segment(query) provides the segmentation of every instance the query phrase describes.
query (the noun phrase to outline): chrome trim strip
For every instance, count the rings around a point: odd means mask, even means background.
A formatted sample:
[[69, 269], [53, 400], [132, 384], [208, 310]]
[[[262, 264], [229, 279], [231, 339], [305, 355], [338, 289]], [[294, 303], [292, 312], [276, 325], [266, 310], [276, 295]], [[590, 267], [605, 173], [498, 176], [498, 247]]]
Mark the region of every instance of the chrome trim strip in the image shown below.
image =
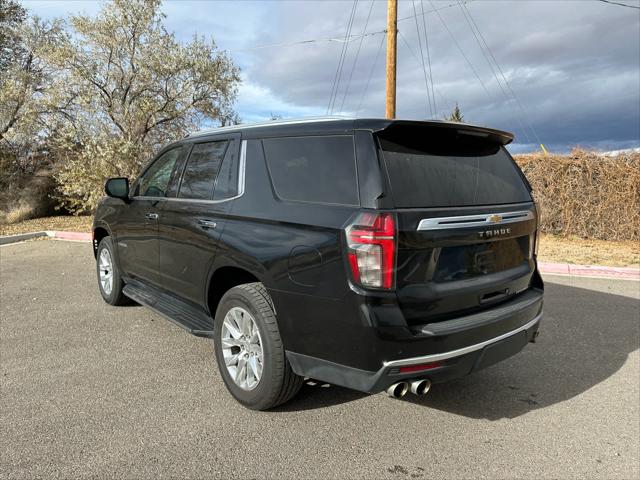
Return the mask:
[[[418, 223], [417, 231], [448, 229], [470, 227], [483, 226], [481, 227], [514, 223], [534, 219], [534, 213], [530, 210], [525, 211], [520, 211], [500, 213], [491, 213], [449, 217], [438, 217], [423, 219]], [[495, 217], [500, 217], [499, 221]]]
[[192, 199], [185, 198], [165, 197], [134, 196], [132, 199], [141, 200], [162, 201], [196, 203], [213, 204], [217, 204], [230, 201], [239, 198], [244, 194], [245, 188], [246, 151], [246, 140], [243, 140], [241, 144], [241, 151], [239, 161], [238, 184], [238, 194], [232, 197], [218, 200]]
[[415, 364], [435, 362], [467, 354], [481, 349], [491, 344], [502, 340], [532, 327], [542, 319], [542, 312], [532, 320], [526, 324], [516, 329], [496, 337], [480, 343], [452, 351], [429, 355], [404, 359], [383, 362], [383, 367], [395, 367], [411, 365]]
[[244, 194], [245, 184], [246, 157], [247, 144], [247, 140], [242, 140], [241, 146], [241, 150], [239, 162], [240, 162], [239, 168], [238, 187], [238, 194], [236, 198], [241, 196]]

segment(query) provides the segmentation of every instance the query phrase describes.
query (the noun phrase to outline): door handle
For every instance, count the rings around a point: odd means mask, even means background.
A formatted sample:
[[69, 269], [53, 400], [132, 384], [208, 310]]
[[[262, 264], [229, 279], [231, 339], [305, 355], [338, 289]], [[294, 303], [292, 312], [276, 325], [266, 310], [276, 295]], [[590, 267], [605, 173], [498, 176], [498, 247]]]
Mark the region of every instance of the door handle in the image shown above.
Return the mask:
[[205, 229], [210, 229], [208, 228], [214, 229], [217, 227], [217, 223], [213, 221], [204, 219], [198, 219], [197, 222], [201, 227]]
[[160, 216], [156, 213], [148, 213], [144, 216], [148, 219], [151, 220], [157, 220], [159, 217]]

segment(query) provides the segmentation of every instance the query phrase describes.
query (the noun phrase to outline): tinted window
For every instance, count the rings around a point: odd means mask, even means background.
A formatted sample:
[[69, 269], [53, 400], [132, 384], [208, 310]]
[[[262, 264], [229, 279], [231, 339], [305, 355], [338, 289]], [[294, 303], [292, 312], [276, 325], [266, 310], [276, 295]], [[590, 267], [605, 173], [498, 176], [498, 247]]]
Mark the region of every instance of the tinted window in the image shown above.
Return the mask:
[[197, 199], [211, 199], [215, 180], [221, 165], [228, 142], [225, 141], [202, 143], [194, 145], [186, 165], [183, 175], [178, 197], [182, 198]]
[[442, 207], [499, 204], [526, 202], [531, 200], [528, 189], [510, 156], [502, 146], [489, 142], [485, 139], [458, 133], [454, 130], [447, 133], [438, 128], [432, 131], [419, 133], [408, 130], [405, 134], [396, 133], [390, 138], [379, 138], [380, 144], [388, 172], [395, 204], [399, 207]]
[[274, 187], [279, 197], [290, 200], [351, 205], [359, 204], [353, 140], [352, 136], [319, 136], [317, 137], [296, 137], [267, 139], [263, 141], [268, 167], [274, 183]]
[[155, 197], [162, 197], [166, 196], [167, 189], [176, 163], [183, 149], [179, 147], [168, 151], [161, 155], [146, 171], [141, 178], [138, 185], [137, 195]]
[[227, 150], [215, 183], [214, 196], [215, 201], [236, 196], [238, 192], [239, 156], [238, 155], [238, 141], [234, 140], [230, 144]]

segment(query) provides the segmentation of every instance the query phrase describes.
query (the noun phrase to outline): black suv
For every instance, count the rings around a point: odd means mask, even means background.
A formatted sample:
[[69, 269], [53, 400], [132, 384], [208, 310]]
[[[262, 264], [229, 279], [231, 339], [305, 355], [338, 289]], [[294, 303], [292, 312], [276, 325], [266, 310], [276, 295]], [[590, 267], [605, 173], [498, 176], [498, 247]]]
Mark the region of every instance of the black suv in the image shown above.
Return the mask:
[[543, 285], [536, 263], [537, 213], [529, 184], [505, 148], [514, 137], [502, 131], [456, 123], [366, 119], [323, 118], [221, 128], [193, 134], [162, 149], [131, 185], [125, 178], [111, 178], [106, 185], [107, 196], [98, 207], [93, 228], [93, 245], [101, 294], [109, 304], [118, 305], [130, 299], [150, 307], [195, 335], [213, 338], [218, 366], [228, 390], [239, 402], [252, 409], [269, 409], [294, 397], [305, 377], [366, 392], [386, 391], [393, 396], [426, 393], [432, 384], [460, 377], [515, 354], [536, 337], [542, 313]]

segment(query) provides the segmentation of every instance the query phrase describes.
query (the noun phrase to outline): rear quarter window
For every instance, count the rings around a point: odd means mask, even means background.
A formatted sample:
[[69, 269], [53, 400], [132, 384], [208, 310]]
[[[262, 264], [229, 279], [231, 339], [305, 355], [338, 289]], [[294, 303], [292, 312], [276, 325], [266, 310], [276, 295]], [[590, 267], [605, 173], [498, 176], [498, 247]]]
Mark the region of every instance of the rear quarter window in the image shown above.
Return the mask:
[[277, 195], [284, 200], [347, 205], [359, 205], [359, 200], [353, 137], [349, 135], [336, 135], [334, 136], [317, 136], [272, 138], [263, 140], [263, 146], [270, 175]]
[[397, 207], [448, 207], [482, 205], [491, 205], [526, 202], [531, 201], [531, 195], [522, 175], [504, 147], [471, 136], [448, 134], [436, 131], [397, 135], [390, 138], [379, 137], [379, 146], [386, 165], [394, 201]]

